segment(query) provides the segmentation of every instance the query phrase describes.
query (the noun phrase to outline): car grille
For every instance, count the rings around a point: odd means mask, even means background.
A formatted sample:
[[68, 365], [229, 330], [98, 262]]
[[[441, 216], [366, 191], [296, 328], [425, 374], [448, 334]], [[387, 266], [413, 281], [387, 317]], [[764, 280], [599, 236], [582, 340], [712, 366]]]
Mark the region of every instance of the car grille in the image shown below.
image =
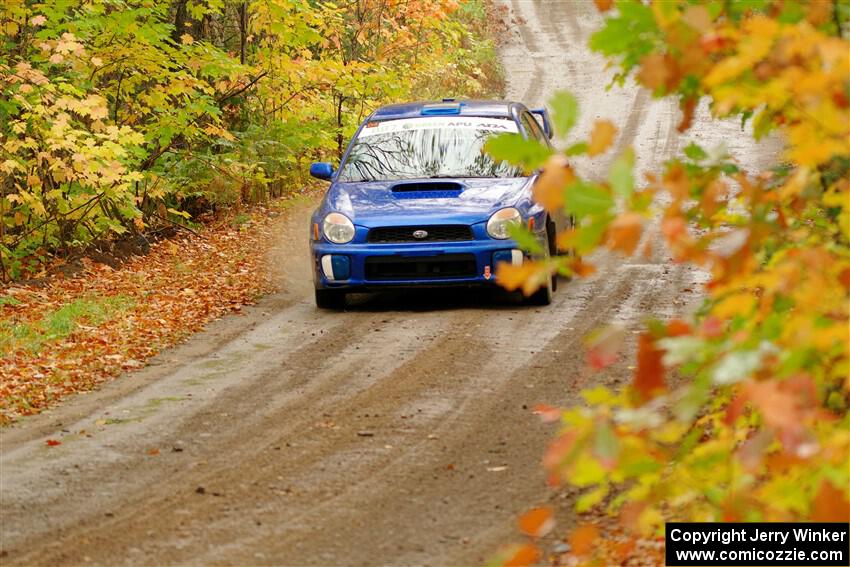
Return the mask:
[[374, 281], [387, 280], [445, 279], [473, 277], [477, 274], [476, 260], [474, 254], [445, 254], [437, 256], [421, 257], [379, 256], [367, 257], [365, 261], [365, 279]]
[[[448, 241], [467, 241], [473, 239], [471, 227], [464, 225], [440, 225], [432, 226], [379, 227], [371, 229], [368, 234], [367, 241], [371, 243], [429, 242]], [[416, 238], [413, 234], [417, 231], [424, 231], [428, 235], [422, 238]]]

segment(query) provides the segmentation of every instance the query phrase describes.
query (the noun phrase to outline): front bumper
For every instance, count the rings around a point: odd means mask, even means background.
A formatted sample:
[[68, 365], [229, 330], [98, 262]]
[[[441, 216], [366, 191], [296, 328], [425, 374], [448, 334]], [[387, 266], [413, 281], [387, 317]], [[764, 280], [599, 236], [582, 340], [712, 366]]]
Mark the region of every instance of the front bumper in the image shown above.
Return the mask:
[[337, 245], [315, 240], [311, 243], [313, 262], [314, 282], [317, 289], [345, 289], [353, 291], [366, 291], [379, 288], [394, 287], [426, 287], [491, 285], [495, 283], [496, 261], [507, 261], [516, 264], [522, 262], [523, 256], [513, 240], [474, 240], [458, 242], [446, 242], [383, 244], [353, 244]]

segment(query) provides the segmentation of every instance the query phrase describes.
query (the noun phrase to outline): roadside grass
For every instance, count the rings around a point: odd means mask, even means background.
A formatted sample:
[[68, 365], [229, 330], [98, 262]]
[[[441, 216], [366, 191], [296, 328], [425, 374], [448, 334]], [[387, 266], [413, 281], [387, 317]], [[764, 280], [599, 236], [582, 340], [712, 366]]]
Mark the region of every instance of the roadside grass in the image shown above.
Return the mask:
[[43, 348], [51, 343], [68, 338], [82, 326], [97, 326], [112, 318], [119, 317], [136, 303], [126, 296], [119, 295], [111, 297], [90, 297], [76, 299], [53, 310], [45, 313], [33, 320], [22, 322], [11, 320], [0, 320], [0, 355], [19, 350], [33, 354], [40, 354]]

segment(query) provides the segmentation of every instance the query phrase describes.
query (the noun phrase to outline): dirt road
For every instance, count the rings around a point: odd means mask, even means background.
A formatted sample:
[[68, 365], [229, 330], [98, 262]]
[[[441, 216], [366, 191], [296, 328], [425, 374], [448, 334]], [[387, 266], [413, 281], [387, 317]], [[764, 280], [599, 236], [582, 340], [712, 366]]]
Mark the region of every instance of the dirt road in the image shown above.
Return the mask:
[[[588, 377], [583, 368], [582, 337], [593, 328], [613, 320], [637, 330], [644, 311], [670, 318], [698, 298], [700, 273], [668, 264], [658, 247], [652, 260], [596, 256], [597, 276], [563, 285], [549, 308], [528, 308], [473, 293], [388, 294], [361, 298], [344, 313], [319, 312], [313, 305], [306, 260], [306, 210], [294, 211], [281, 227], [281, 243], [273, 262], [281, 267], [283, 290], [242, 314], [220, 321], [185, 344], [158, 357], [151, 366], [0, 433], [0, 550], [3, 564], [99, 564], [478, 565], [501, 544], [515, 539], [515, 518], [524, 508], [571, 495], [547, 490], [539, 461], [551, 432], [530, 411], [536, 403], [571, 403], [579, 390], [595, 381], [614, 383], [628, 379], [627, 360], [602, 375]], [[679, 114], [673, 103], [652, 101], [648, 93], [633, 86], [605, 91], [609, 76], [602, 59], [585, 49], [587, 37], [600, 23], [591, 2], [539, 2], [508, 1], [515, 38], [503, 51], [510, 96], [537, 106], [558, 88], [569, 88], [580, 97], [584, 113], [576, 134], [586, 136], [594, 118], [606, 116], [622, 126], [617, 149], [634, 144], [640, 169], [654, 168], [687, 142], [675, 133]], [[752, 167], [769, 158], [776, 148], [751, 148], [736, 123], [711, 124], [703, 107], [689, 136], [707, 145], [723, 140]], [[578, 164], [589, 175], [604, 175], [610, 156]], [[47, 438], [62, 440], [59, 446], [47, 447]]]

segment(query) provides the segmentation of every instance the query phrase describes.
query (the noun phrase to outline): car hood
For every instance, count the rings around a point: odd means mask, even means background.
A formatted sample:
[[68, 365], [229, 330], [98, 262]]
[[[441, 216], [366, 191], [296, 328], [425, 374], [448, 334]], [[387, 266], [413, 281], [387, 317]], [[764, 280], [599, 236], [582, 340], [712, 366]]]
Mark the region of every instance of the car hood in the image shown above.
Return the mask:
[[532, 177], [512, 178], [439, 179], [429, 180], [382, 181], [351, 183], [336, 183], [329, 189], [325, 202], [327, 210], [341, 212], [361, 226], [401, 226], [412, 223], [454, 223], [471, 224], [487, 220], [492, 213], [501, 208], [513, 206], [531, 189]]

